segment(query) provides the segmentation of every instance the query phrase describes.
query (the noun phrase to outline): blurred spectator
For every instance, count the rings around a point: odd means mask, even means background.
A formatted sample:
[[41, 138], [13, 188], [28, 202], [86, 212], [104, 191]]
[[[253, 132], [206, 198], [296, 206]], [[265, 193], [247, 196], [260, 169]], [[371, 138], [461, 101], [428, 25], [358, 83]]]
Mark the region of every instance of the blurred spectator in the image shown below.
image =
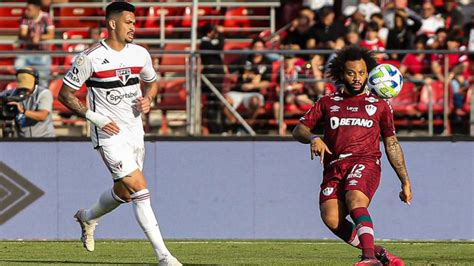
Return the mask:
[[[399, 69], [403, 76], [414, 82], [421, 81], [425, 81], [430, 78], [424, 75], [429, 74], [430, 68], [430, 57], [428, 54], [420, 53], [410, 53], [405, 56], [402, 61]], [[423, 35], [416, 38], [415, 43], [415, 49], [418, 51], [422, 51], [426, 50], [426, 44], [427, 36]]]
[[293, 21], [293, 24], [289, 30], [287, 35], [282, 43], [282, 49], [291, 50], [299, 50], [312, 49], [316, 47], [314, 32], [312, 28], [314, 24], [314, 12], [307, 8], [302, 8], [299, 12], [298, 18]]
[[448, 32], [445, 28], [441, 28], [437, 30], [435, 36], [433, 36], [427, 41], [427, 45], [428, 45], [430, 49], [436, 50], [437, 49], [442, 50], [447, 49], [447, 45], [446, 42], [448, 34]]
[[[454, 79], [458, 80], [458, 76], [462, 76], [467, 68], [468, 66], [468, 60], [467, 55], [456, 53], [451, 54], [431, 54], [431, 68], [436, 78], [440, 81], [445, 82], [444, 70], [445, 60], [447, 57], [448, 63], [448, 70], [449, 72], [447, 81], [450, 82]], [[449, 35], [447, 39], [447, 50], [452, 51], [459, 52], [459, 49], [462, 43], [462, 38], [458, 36], [453, 35]]]
[[[225, 74], [228, 74], [228, 69], [224, 64], [222, 54], [201, 54], [201, 61], [203, 68], [202, 72], [217, 89], [222, 93], [222, 86], [224, 82]], [[205, 113], [203, 113], [204, 119], [208, 121], [207, 125], [210, 133], [221, 133], [223, 129], [220, 117], [220, 105], [217, 97], [203, 82], [202, 89], [202, 93], [207, 97]], [[222, 51], [224, 46], [224, 35], [221, 28], [216, 25], [207, 24], [200, 28], [202, 37], [201, 40], [200, 49], [203, 50]]]
[[322, 7], [319, 13], [320, 15], [320, 21], [314, 27], [314, 34], [316, 39], [317, 47], [324, 49], [334, 49], [336, 40], [340, 38], [343, 38], [345, 31], [344, 25], [339, 21], [335, 19], [335, 13], [332, 7]]
[[[397, 12], [398, 11], [402, 11], [406, 13], [408, 17], [416, 19], [420, 22], [421, 18], [416, 12], [411, 9], [407, 7], [407, 0], [393, 0], [395, 1], [389, 3], [384, 7], [384, 11], [382, 12], [384, 15], [385, 26], [389, 29], [394, 29], [395, 27], [395, 16]], [[412, 22], [408, 20], [408, 25], [410, 26]]]
[[303, 6], [307, 7], [315, 12], [319, 11], [322, 8], [326, 6], [333, 6], [334, 4], [334, 0], [303, 0]]
[[346, 45], [350, 46], [351, 45], [359, 45], [361, 40], [360, 39], [360, 35], [358, 31], [349, 29], [345, 36], [345, 41]]
[[444, 9], [442, 15], [445, 21], [445, 27], [450, 31], [458, 31], [462, 29], [464, 22], [464, 17], [463, 15], [457, 7], [456, 1], [454, 0], [445, 0], [443, 5]]
[[421, 19], [422, 24], [421, 28], [418, 30], [417, 34], [419, 35], [424, 34], [428, 36], [430, 36], [434, 35], [436, 31], [440, 28], [443, 28], [445, 25], [444, 20], [441, 15], [442, 14], [435, 14], [435, 9], [432, 3], [430, 2], [424, 2], [421, 9], [422, 21]]
[[[258, 109], [264, 105], [264, 96], [269, 87], [272, 73], [272, 63], [261, 53], [256, 52], [255, 54], [247, 57], [240, 65], [242, 66], [239, 71], [239, 75], [237, 85], [229, 92], [225, 95], [228, 102], [236, 109], [242, 104], [246, 109], [247, 112], [246, 117], [248, 118], [247, 122], [251, 125], [253, 125], [258, 114]], [[257, 51], [265, 50], [264, 41], [260, 39], [255, 39], [252, 43], [251, 49]], [[237, 120], [227, 108], [224, 108], [224, 113], [230, 124], [236, 124]]]
[[[409, 16], [408, 13], [401, 9], [396, 12], [394, 17], [395, 23], [395, 27], [389, 31], [386, 48], [388, 50], [401, 49], [413, 49], [416, 33], [421, 26], [421, 22], [415, 17]], [[401, 60], [404, 55], [394, 54], [393, 53], [389, 55], [391, 59], [397, 60]], [[408, 24], [408, 21], [411, 21], [411, 25]]]
[[105, 37], [100, 27], [92, 27], [88, 29], [88, 34], [87, 38], [91, 39], [91, 42], [89, 43], [80, 43], [73, 46], [73, 49], [70, 49], [70, 51], [79, 52], [81, 52], [85, 50], [98, 42]]
[[[28, 50], [36, 51], [40, 50], [47, 51], [51, 50], [51, 44], [43, 44], [42, 41], [53, 39], [55, 32], [55, 28], [50, 17], [49, 17], [48, 13], [41, 11], [41, 0], [28, 0], [27, 3], [24, 15], [20, 23], [19, 34], [19, 39], [23, 41], [21, 48]], [[39, 82], [40, 85], [47, 88], [50, 74], [51, 60], [51, 56], [47, 55], [18, 55], [15, 64], [15, 68], [18, 69], [28, 66], [32, 66], [36, 68], [41, 78]]]
[[377, 23], [377, 24], [379, 27], [378, 36], [380, 40], [386, 44], [389, 30], [386, 26], [385, 28], [385, 23], [383, 19], [383, 17], [381, 13], [375, 13], [371, 15], [371, 17], [370, 21], [373, 22]]
[[368, 22], [371, 20], [371, 16], [374, 14], [382, 12], [381, 11], [380, 7], [370, 0], [359, 0], [358, 2], [357, 8], [365, 17], [366, 22]]
[[351, 28], [351, 30], [355, 30], [360, 34], [362, 34], [365, 29], [366, 21], [365, 22], [365, 17], [361, 12], [357, 10], [357, 7], [353, 6], [347, 6], [343, 11], [343, 15], [347, 18], [344, 22], [344, 26], [347, 28]]
[[[378, 24], [374, 22], [367, 23], [367, 27], [365, 35], [365, 39], [360, 42], [360, 46], [361, 46], [373, 51], [384, 51], [385, 49], [385, 45], [378, 37]], [[384, 54], [382, 53], [378, 53], [374, 55], [379, 63], [382, 59], [383, 61]]]

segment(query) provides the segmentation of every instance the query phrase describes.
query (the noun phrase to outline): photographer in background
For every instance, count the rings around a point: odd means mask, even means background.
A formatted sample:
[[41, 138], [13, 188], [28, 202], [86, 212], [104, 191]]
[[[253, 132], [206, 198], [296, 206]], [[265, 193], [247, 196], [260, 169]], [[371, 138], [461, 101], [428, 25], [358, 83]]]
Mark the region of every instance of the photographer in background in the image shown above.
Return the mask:
[[49, 90], [38, 85], [39, 75], [35, 69], [28, 67], [27, 67], [17, 70], [16, 76], [17, 86], [17, 90], [26, 89], [26, 99], [20, 102], [8, 102], [7, 105], [16, 105], [17, 113], [15, 120], [16, 130], [19, 137], [55, 137], [54, 127], [52, 121], [52, 110], [53, 98], [52, 94]]

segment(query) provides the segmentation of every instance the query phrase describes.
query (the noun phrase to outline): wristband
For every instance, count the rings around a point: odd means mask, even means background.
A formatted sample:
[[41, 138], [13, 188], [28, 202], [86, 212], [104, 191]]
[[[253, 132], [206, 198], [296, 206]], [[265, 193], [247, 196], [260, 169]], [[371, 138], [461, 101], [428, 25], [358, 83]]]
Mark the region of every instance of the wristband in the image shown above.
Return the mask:
[[311, 142], [315, 139], [319, 137], [320, 136], [314, 135], [313, 135], [309, 137], [310, 142]]
[[85, 115], [86, 119], [101, 129], [106, 125], [112, 122], [113, 121], [109, 118], [98, 113], [94, 112], [88, 109]]

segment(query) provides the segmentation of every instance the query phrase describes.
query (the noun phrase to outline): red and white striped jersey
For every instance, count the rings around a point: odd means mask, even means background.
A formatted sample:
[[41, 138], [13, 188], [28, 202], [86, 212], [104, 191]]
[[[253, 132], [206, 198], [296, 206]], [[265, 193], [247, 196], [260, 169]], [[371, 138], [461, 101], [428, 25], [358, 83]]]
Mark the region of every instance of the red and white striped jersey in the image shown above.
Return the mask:
[[[63, 80], [64, 84], [74, 89], [79, 90], [85, 82], [88, 89], [88, 108], [93, 111], [108, 117], [118, 124], [119, 128], [125, 128], [143, 136], [143, 127], [140, 113], [135, 106], [138, 97], [142, 96], [140, 85], [140, 79], [147, 83], [155, 81], [157, 77], [155, 70], [153, 69], [151, 57], [147, 50], [141, 46], [132, 43], [126, 44], [124, 48], [120, 51], [113, 50], [103, 40], [98, 43], [77, 56], [71, 68], [66, 74]], [[98, 128], [93, 125], [91, 127], [91, 137], [95, 147], [106, 144], [114, 139]]]

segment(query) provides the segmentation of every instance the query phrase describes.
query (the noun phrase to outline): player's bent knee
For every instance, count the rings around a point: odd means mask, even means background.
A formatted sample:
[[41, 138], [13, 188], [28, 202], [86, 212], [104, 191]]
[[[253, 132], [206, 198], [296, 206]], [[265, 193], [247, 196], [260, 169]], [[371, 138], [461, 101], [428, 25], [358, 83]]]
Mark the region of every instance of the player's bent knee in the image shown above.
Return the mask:
[[355, 209], [356, 208], [363, 207], [367, 208], [369, 206], [370, 200], [364, 193], [358, 190], [351, 190], [346, 193], [345, 198], [346, 204], [349, 210]]

